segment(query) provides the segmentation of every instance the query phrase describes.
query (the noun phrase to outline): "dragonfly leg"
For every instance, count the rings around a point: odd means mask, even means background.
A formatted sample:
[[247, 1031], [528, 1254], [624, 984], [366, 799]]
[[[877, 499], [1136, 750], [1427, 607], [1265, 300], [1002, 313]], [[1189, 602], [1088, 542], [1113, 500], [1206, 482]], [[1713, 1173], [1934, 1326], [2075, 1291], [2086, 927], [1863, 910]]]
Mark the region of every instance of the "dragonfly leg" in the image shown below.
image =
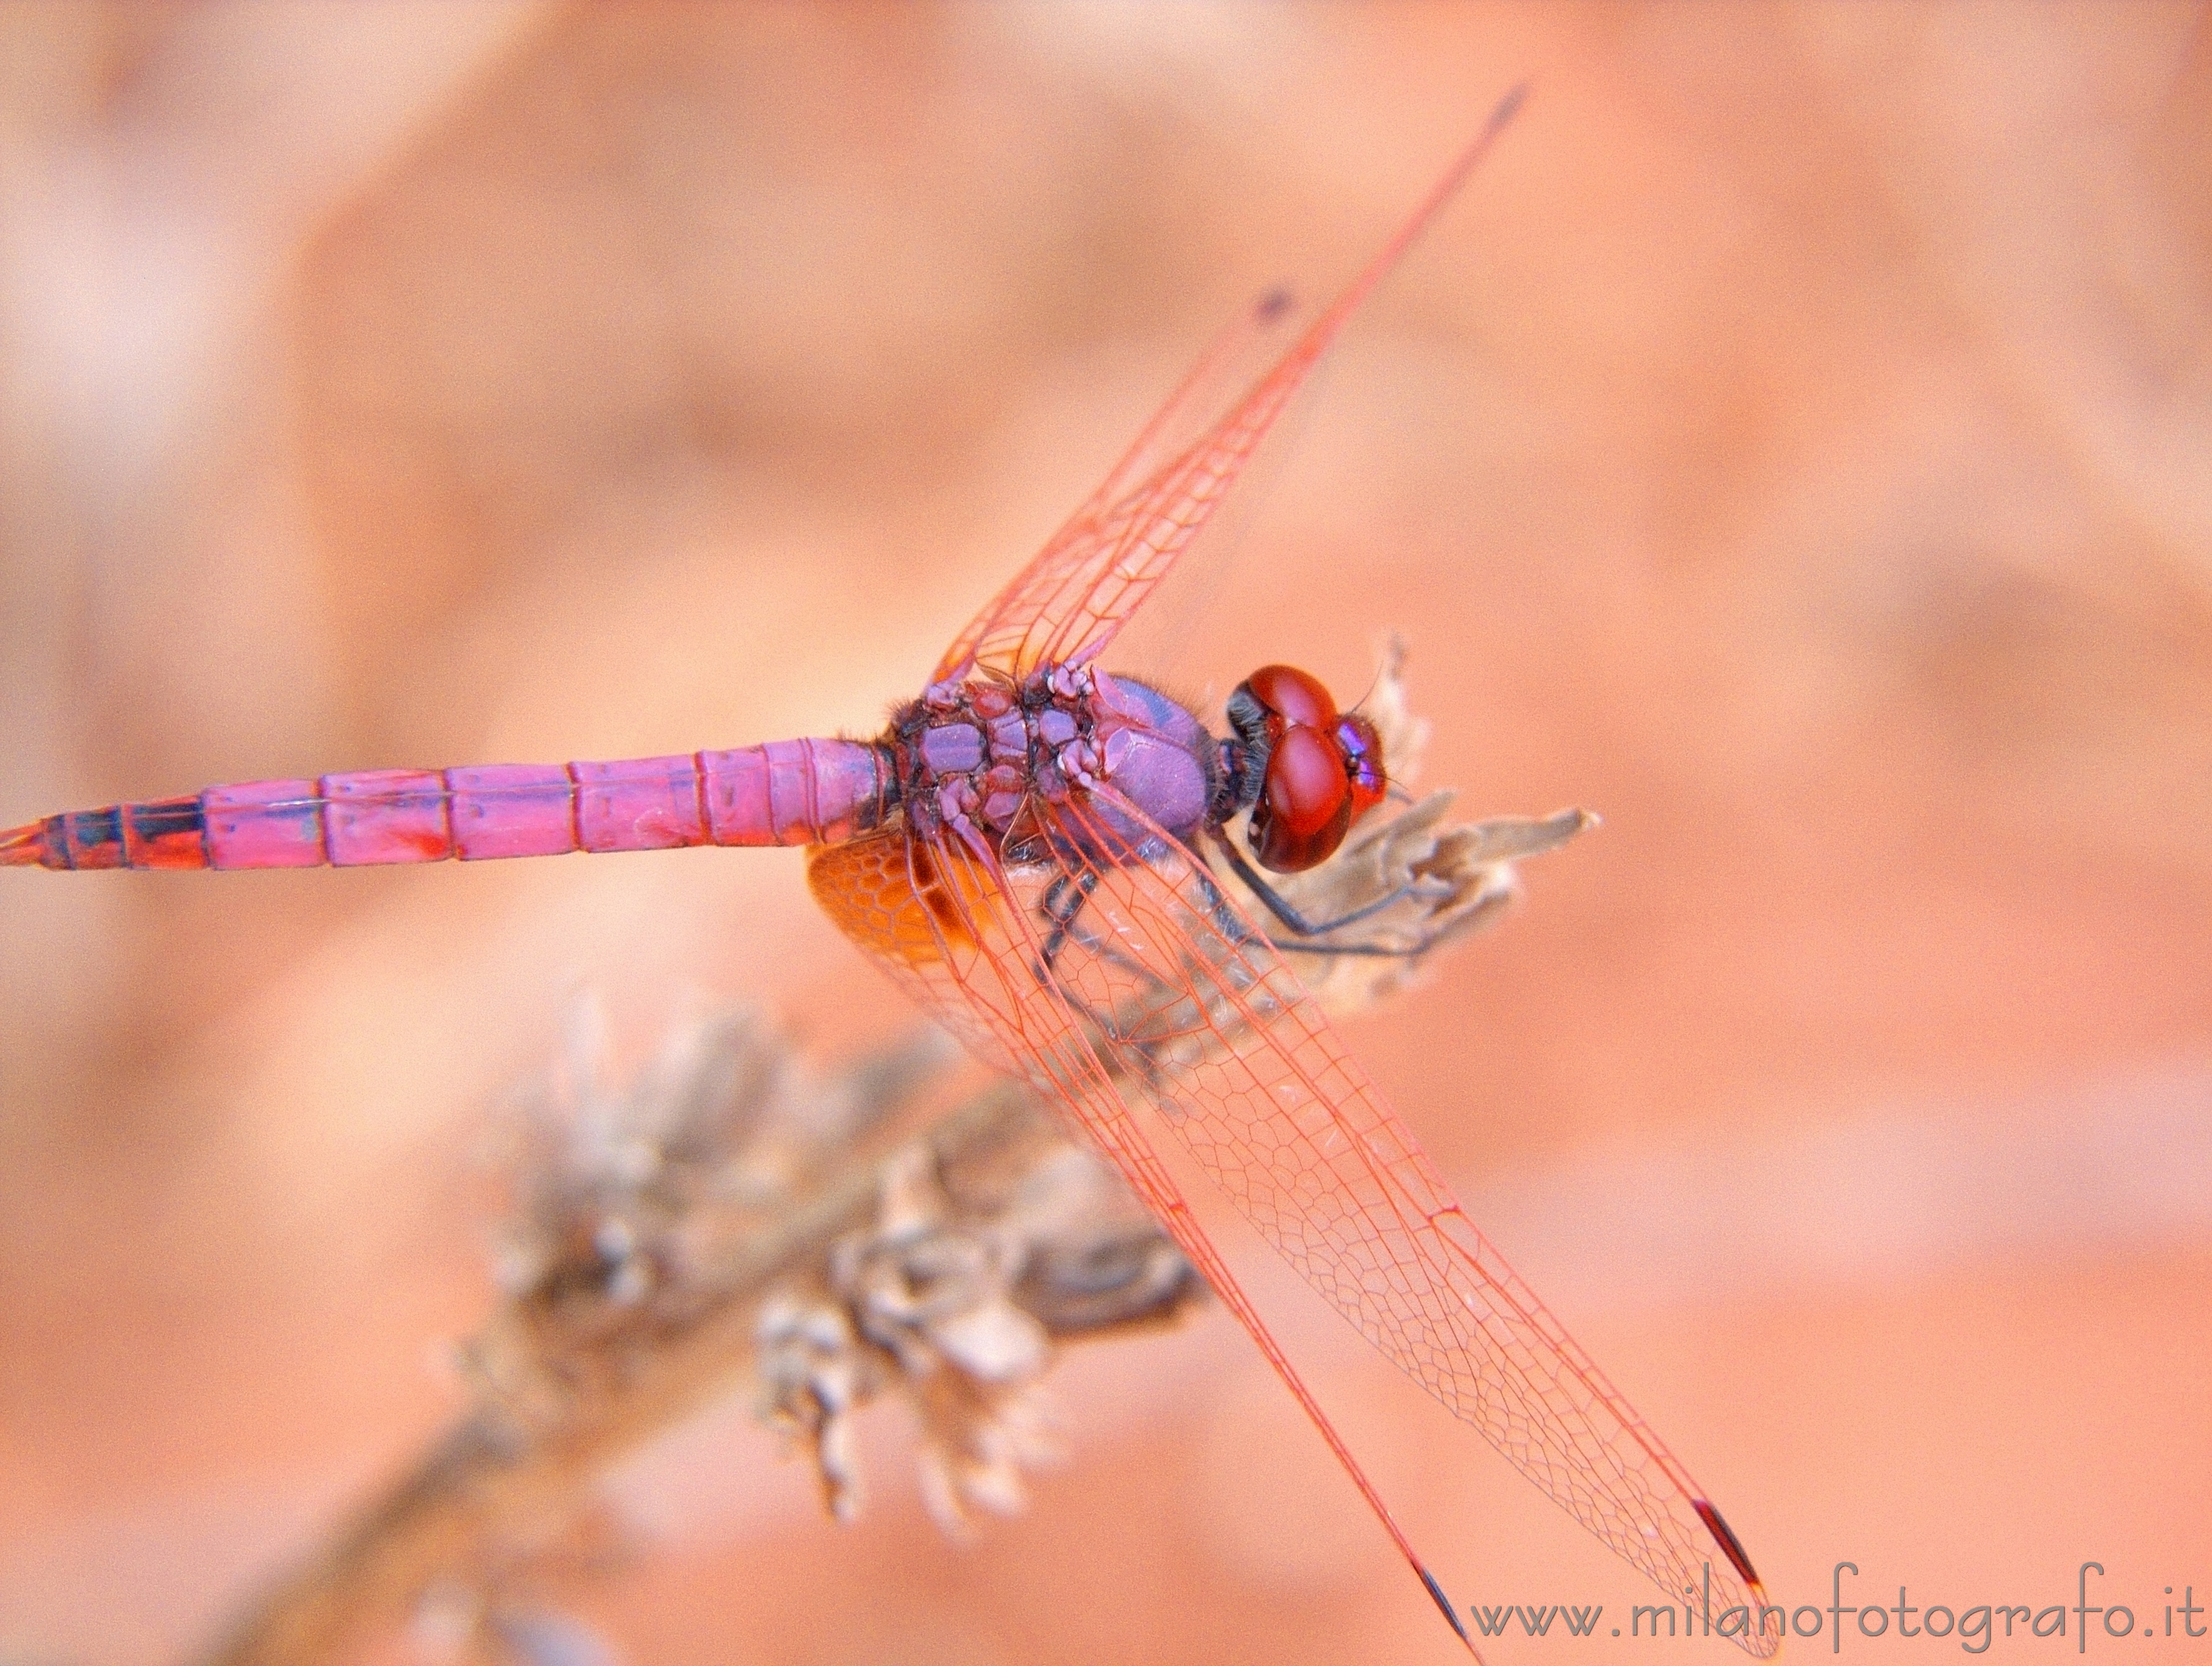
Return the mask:
[[[1270, 934], [1269, 940], [1279, 951], [1335, 956], [1346, 954], [1389, 958], [1413, 958], [1426, 952], [1435, 942], [1434, 932], [1421, 932], [1411, 944], [1364, 941], [1315, 943], [1294, 939], [1323, 937], [1376, 915], [1419, 891], [1415, 882], [1402, 884], [1382, 897], [1327, 921], [1310, 921], [1263, 879], [1224, 832], [1214, 835], [1233, 872], [1292, 937], [1289, 939]], [[1216, 915], [1227, 914], [1217, 899]], [[1219, 897], [1209, 878], [1204, 881]]]
[[1086, 867], [1077, 873], [1061, 873], [1046, 891], [1040, 908], [1051, 928], [1042, 946], [1042, 963], [1048, 975], [1073, 933], [1076, 921], [1100, 880], [1097, 871]]
[[[1078, 926], [1079, 921], [1102, 879], [1099, 870], [1086, 865], [1073, 872], [1063, 871], [1045, 891], [1038, 907], [1050, 928], [1040, 949], [1040, 982], [1051, 986], [1088, 1026], [1131, 1051], [1150, 1087], [1164, 1091], [1168, 1081], [1159, 1057], [1160, 1046], [1170, 1037], [1165, 1033], [1146, 1034], [1157, 1020], [1187, 1000], [1143, 965]], [[1071, 945], [1119, 969], [1151, 991], [1150, 1000], [1137, 1002], [1133, 1024], [1127, 1012], [1102, 1010], [1057, 972], [1056, 962]]]
[[1100, 871], [1087, 865], [1073, 872], [1064, 870], [1047, 889], [1040, 901], [1039, 910], [1051, 928], [1042, 946], [1041, 966], [1048, 976], [1054, 972], [1061, 952], [1072, 943], [1146, 982], [1158, 982], [1143, 965], [1114, 949], [1111, 945], [1078, 929], [1078, 921], [1086, 903], [1101, 883]]
[[[1381, 958], [1413, 958], [1427, 952], [1443, 936], [1443, 927], [1432, 926], [1421, 930], [1412, 942], [1391, 944], [1367, 941], [1344, 943], [1269, 939], [1280, 952], [1328, 957], [1347, 955]], [[1450, 923], [1453, 930], [1461, 930], [1510, 900], [1502, 893], [1482, 900], [1468, 910], [1455, 915]]]
[[1099, 872], [1086, 866], [1074, 872], [1064, 871], [1051, 882], [1040, 901], [1039, 910], [1050, 927], [1040, 948], [1039, 982], [1058, 988], [1062, 996], [1086, 1021], [1108, 1036], [1124, 1040], [1116, 1027], [1057, 975], [1057, 962], [1069, 945], [1100, 955], [1147, 979], [1150, 975], [1112, 952], [1077, 927], [1080, 915], [1100, 882]]

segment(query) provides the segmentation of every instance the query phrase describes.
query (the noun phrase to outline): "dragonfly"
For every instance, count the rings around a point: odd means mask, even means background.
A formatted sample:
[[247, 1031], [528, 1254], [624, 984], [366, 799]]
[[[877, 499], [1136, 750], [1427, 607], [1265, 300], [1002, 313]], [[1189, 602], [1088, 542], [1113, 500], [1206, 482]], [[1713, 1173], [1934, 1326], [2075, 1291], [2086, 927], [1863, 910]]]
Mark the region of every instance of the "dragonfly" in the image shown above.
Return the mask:
[[[1462, 1641], [1475, 1649], [1460, 1614], [1207, 1235], [1148, 1129], [1163, 1125], [1271, 1247], [1384, 1355], [1606, 1544], [1674, 1597], [1698, 1586], [1754, 1656], [1774, 1651], [1763, 1589], [1741, 1543], [1703, 1490], [1459, 1206], [1448, 1184], [1333, 1029], [1287, 958], [1302, 948], [1403, 954], [1344, 935], [1394, 896], [1328, 921], [1305, 918], [1260, 873], [1295, 873], [1323, 863], [1389, 790], [1376, 728], [1294, 666], [1263, 666], [1230, 695], [1224, 736], [1146, 681], [1103, 670], [1098, 658], [1191, 544], [1338, 332], [1480, 164], [1522, 102], [1515, 91], [1364, 270], [1217, 418], [1192, 409], [1222, 365], [1284, 313], [1288, 298], [1271, 293], [1214, 344], [1092, 496], [954, 640], [923, 689], [875, 739], [814, 738], [640, 760], [356, 772], [217, 786], [198, 793], [57, 815], [0, 834], [0, 864], [59, 869], [243, 869], [459, 860], [698, 846], [806, 845], [810, 890], [838, 927], [985, 1062], [1030, 1085], [1114, 1165], [1256, 1342]], [[1212, 850], [1257, 901], [1248, 909], [1216, 879]], [[1168, 443], [1178, 423], [1203, 423], [1191, 440]]]

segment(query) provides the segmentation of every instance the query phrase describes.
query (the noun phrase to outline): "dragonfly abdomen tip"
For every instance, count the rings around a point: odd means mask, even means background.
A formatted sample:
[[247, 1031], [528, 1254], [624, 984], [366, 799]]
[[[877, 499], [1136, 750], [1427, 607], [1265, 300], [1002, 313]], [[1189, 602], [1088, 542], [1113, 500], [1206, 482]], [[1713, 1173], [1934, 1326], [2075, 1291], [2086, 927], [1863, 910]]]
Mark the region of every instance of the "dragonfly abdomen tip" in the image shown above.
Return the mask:
[[26, 866], [43, 864], [47, 851], [43, 824], [35, 823], [0, 832], [0, 866]]

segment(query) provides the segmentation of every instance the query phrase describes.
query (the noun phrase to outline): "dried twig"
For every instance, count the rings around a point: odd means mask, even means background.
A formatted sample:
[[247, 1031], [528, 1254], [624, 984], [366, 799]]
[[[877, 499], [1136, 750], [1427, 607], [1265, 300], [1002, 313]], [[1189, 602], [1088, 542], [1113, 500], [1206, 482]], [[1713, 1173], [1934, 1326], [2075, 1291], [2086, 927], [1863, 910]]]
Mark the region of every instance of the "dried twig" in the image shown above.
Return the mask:
[[[910, 1113], [949, 1055], [942, 1041], [916, 1042], [827, 1079], [809, 1074], [758, 1018], [734, 1014], [681, 1029], [639, 1079], [617, 1092], [601, 1080], [604, 1045], [592, 1010], [574, 1025], [565, 1086], [532, 1103], [518, 1166], [519, 1208], [499, 1261], [502, 1306], [464, 1356], [479, 1394], [473, 1409], [307, 1563], [265, 1595], [207, 1658], [216, 1666], [293, 1666], [330, 1658], [349, 1643], [406, 1623], [444, 1657], [569, 1661], [605, 1651], [519, 1596], [532, 1573], [574, 1547], [599, 1475], [676, 1421], [749, 1384], [769, 1417], [811, 1453], [833, 1512], [848, 1517], [860, 1499], [848, 1429], [854, 1408], [886, 1391], [907, 1396], [921, 1421], [925, 1496], [947, 1530], [963, 1531], [969, 1510], [1018, 1508], [1024, 1468], [1046, 1450], [1037, 1389], [1056, 1341], [1114, 1334], [1173, 1316], [1202, 1288], [1185, 1262], [1108, 1170], [1014, 1086], [990, 1089], [916, 1133]], [[1357, 1010], [1395, 992], [1430, 952], [1489, 920], [1516, 891], [1512, 861], [1560, 844], [1589, 823], [1583, 813], [1451, 825], [1440, 793], [1361, 830], [1333, 860], [1280, 886], [1294, 907], [1326, 919], [1399, 892], [1356, 931], [1359, 941], [1419, 950], [1402, 958], [1307, 952], [1298, 971], [1333, 1012]], [[1368, 707], [1401, 784], [1416, 765], [1426, 728], [1406, 712], [1395, 644]]]

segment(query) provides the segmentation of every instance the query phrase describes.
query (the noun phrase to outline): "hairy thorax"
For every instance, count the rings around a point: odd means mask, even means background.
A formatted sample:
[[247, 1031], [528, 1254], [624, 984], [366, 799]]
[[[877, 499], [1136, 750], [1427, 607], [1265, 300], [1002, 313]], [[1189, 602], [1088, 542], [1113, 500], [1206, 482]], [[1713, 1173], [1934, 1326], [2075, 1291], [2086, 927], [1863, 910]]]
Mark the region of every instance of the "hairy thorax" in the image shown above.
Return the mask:
[[896, 709], [887, 740], [894, 757], [900, 801], [918, 832], [978, 833], [1016, 860], [1039, 833], [1032, 807], [1087, 798], [1091, 808], [1123, 835], [1142, 841], [1143, 830], [1118, 812], [1117, 800], [1133, 806], [1171, 835], [1187, 841], [1204, 827], [1220, 797], [1224, 770], [1220, 745], [1185, 708], [1143, 684], [1085, 667], [1042, 666], [1017, 684], [982, 678], [932, 684], [919, 700]]

